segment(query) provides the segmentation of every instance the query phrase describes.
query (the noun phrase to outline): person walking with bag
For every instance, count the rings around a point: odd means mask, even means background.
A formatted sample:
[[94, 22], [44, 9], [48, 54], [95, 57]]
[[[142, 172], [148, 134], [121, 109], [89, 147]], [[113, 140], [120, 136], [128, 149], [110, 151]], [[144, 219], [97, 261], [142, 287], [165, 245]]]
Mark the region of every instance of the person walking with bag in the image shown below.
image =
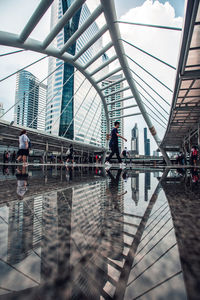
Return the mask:
[[111, 165], [109, 162], [111, 158], [112, 158], [114, 154], [116, 154], [119, 164], [120, 162], [120, 167], [124, 166], [125, 164], [123, 163], [119, 153], [118, 141], [118, 137], [122, 139], [126, 142], [127, 142], [127, 139], [120, 135], [119, 136], [118, 129], [120, 125], [120, 124], [117, 120], [114, 124], [115, 127], [112, 129], [111, 134], [111, 139], [109, 145], [111, 152], [109, 156], [106, 160], [105, 164], [108, 166], [112, 166]]
[[26, 130], [22, 130], [19, 137], [19, 148], [17, 162], [18, 162], [22, 159], [24, 165], [26, 166], [27, 164], [27, 158], [29, 155], [29, 147], [30, 139], [28, 138]]

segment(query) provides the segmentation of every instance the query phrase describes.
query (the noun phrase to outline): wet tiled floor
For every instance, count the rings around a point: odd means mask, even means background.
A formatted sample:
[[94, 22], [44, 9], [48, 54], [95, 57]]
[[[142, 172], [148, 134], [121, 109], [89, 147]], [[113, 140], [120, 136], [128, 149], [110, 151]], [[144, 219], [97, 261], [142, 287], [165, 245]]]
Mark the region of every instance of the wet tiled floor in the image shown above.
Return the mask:
[[189, 170], [177, 173], [175, 170], [162, 173], [159, 169], [146, 172], [142, 169], [132, 170], [108, 170], [97, 168], [64, 168], [31, 166], [27, 168], [2, 167], [0, 175], [0, 299], [84, 299], [100, 300], [107, 299], [182, 299], [199, 299], [199, 274], [200, 270], [199, 250], [200, 246], [199, 239], [200, 226], [199, 221], [199, 192], [198, 173], [194, 170]]

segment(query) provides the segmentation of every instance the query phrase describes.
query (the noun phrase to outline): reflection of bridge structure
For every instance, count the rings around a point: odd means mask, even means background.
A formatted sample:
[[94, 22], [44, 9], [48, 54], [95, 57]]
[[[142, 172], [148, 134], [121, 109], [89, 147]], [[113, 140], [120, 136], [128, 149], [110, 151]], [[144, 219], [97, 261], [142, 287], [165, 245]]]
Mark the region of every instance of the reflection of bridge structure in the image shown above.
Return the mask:
[[[168, 205], [165, 200], [157, 202], [161, 187], [159, 183], [143, 213], [134, 214], [125, 210], [124, 200], [117, 186], [111, 185], [108, 192], [106, 181], [99, 181], [91, 178], [90, 182], [85, 175], [86, 183], [74, 185], [73, 178], [70, 186], [48, 191], [44, 188], [44, 193], [40, 189], [40, 194], [21, 200], [10, 202], [9, 211], [9, 218], [0, 218], [1, 226], [3, 223], [5, 234], [9, 226], [9, 252], [7, 258], [1, 253], [0, 262], [4, 275], [12, 272], [12, 279], [21, 278], [21, 285], [17, 286], [12, 281], [12, 289], [9, 285], [9, 280], [1, 280], [1, 288], [6, 294], [6, 299], [20, 299], [20, 297], [28, 297], [34, 299], [41, 295], [46, 295], [47, 291], [61, 299], [69, 299], [73, 298], [78, 299], [100, 299], [101, 295], [105, 299], [122, 299], [126, 296], [136, 299], [144, 295], [150, 295], [154, 291], [163, 295], [167, 283], [176, 279], [182, 273], [177, 254], [176, 242], [173, 235], [173, 227]], [[153, 268], [157, 268], [160, 263], [159, 280], [152, 279], [138, 290], [134, 289], [138, 286], [138, 280], [146, 280]], [[170, 266], [169, 271], [166, 266], [165, 255], [174, 266]], [[157, 246], [162, 244], [162, 251], [154, 252]], [[7, 239], [3, 239], [2, 249], [4, 249]], [[23, 238], [22, 248], [17, 248]], [[148, 264], [142, 264], [148, 257]], [[23, 263], [27, 264], [22, 272]], [[22, 237], [16, 242], [16, 236]], [[121, 178], [116, 179], [120, 185]], [[54, 184], [51, 178], [49, 183]], [[162, 260], [165, 267], [162, 269]], [[79, 176], [74, 176], [76, 181]], [[172, 262], [176, 259], [176, 265]]]
[[[110, 131], [110, 122], [112, 119], [112, 108], [108, 105], [107, 100], [117, 93], [121, 95], [115, 102], [119, 104], [124, 103], [123, 107], [119, 106], [117, 110], [122, 112], [126, 109], [134, 109], [131, 113], [121, 115], [120, 118], [127, 118], [142, 115], [165, 160], [169, 163], [168, 158], [164, 149], [170, 146], [180, 146], [190, 129], [190, 134], [194, 134], [194, 125], [198, 127], [198, 123], [199, 109], [198, 105], [199, 97], [198, 80], [199, 76], [199, 40], [195, 38], [198, 36], [199, 20], [199, 1], [188, 1], [186, 7], [186, 14], [180, 58], [177, 73], [177, 79], [174, 94], [171, 114], [167, 130], [163, 143], [161, 143], [154, 125], [154, 121], [161, 125], [156, 116], [161, 113], [155, 107], [152, 103], [147, 104], [144, 99], [148, 100], [141, 92], [140, 86], [154, 102], [162, 108], [162, 105], [157, 102], [141, 84], [133, 78], [134, 71], [130, 67], [128, 59], [134, 61], [130, 57], [126, 55], [124, 44], [128, 42], [123, 40], [120, 33], [113, 0], [101, 0], [99, 6], [92, 12], [90, 16], [70, 37], [60, 50], [51, 44], [57, 36], [76, 14], [81, 8], [86, 1], [84, 0], [78, 0], [74, 1], [43, 41], [34, 40], [31, 36], [32, 31], [36, 28], [41, 19], [51, 5], [53, 1], [42, 0], [19, 35], [7, 32], [0, 32], [0, 44], [5, 46], [16, 47], [25, 50], [34, 51], [47, 56], [56, 58], [73, 66], [76, 70], [82, 74], [101, 100], [105, 115], [108, 134]], [[97, 34], [83, 45], [79, 52], [74, 55], [70, 54], [69, 48], [76, 43], [81, 36], [100, 16], [104, 16], [104, 23]], [[81, 58], [90, 47], [109, 32], [110, 37], [105, 46], [101, 49], [84, 65]], [[120, 73], [123, 75], [118, 81], [102, 88], [103, 82], [111, 76]], [[112, 56], [103, 63], [98, 66], [98, 59], [109, 50], [112, 50]], [[123, 89], [116, 91], [107, 94], [105, 89], [123, 82]], [[93, 133], [92, 138], [85, 148], [94, 150], [95, 145], [94, 140], [95, 133]], [[45, 139], [48, 143], [52, 142], [52, 137], [43, 135], [38, 131], [38, 139]], [[3, 144], [9, 141], [9, 135], [6, 131], [1, 135], [1, 140]], [[176, 69], [169, 64], [152, 55], [150, 56], [171, 69]], [[170, 89], [162, 82], [148, 71], [149, 75], [166, 88]], [[53, 137], [54, 141], [57, 140], [59, 147], [64, 143], [61, 137]], [[105, 71], [113, 62], [116, 66], [110, 71]], [[5, 111], [3, 117], [17, 105], [15, 104]], [[67, 109], [69, 102], [60, 113], [60, 118]], [[179, 28], [162, 27], [165, 29], [180, 30]], [[18, 72], [16, 72], [0, 80], [3, 81]], [[156, 92], [162, 102], [166, 100]], [[5, 129], [5, 123], [0, 123], [1, 128]], [[141, 49], [135, 47], [144, 53], [149, 54]], [[140, 66], [143, 71], [147, 71], [144, 67]], [[131, 105], [128, 105], [128, 101], [133, 101]], [[64, 132], [69, 129], [71, 122]], [[104, 76], [101, 75], [101, 71], [104, 71]], [[12, 125], [8, 128], [11, 132]], [[155, 27], [161, 28], [160, 26], [152, 25]], [[150, 89], [150, 85], [144, 82]], [[99, 148], [101, 153], [103, 148]], [[17, 50], [12, 53], [18, 53]], [[50, 73], [47, 78], [52, 75]], [[179, 132], [179, 136], [175, 133]]]

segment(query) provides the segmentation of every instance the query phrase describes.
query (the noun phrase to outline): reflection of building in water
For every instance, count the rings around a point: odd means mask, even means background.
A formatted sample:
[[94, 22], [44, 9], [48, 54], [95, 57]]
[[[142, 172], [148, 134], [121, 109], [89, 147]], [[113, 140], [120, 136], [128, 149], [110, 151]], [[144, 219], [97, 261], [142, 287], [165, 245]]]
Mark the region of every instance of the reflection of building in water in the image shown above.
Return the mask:
[[131, 133], [132, 133], [131, 136], [131, 151], [133, 151], [134, 156], [135, 154], [138, 155], [139, 153], [139, 133], [137, 125], [137, 123], [135, 123], [135, 125], [132, 130]]
[[[93, 260], [93, 256], [100, 245], [100, 241], [103, 229], [103, 213], [104, 201], [102, 201], [102, 196], [105, 191], [105, 185], [102, 186], [102, 182], [96, 182], [94, 183], [81, 185], [74, 188], [73, 190], [72, 219], [71, 225], [72, 229], [71, 241], [71, 249], [70, 264], [74, 266], [80, 264], [79, 273], [77, 271], [75, 283], [72, 290], [72, 295], [73, 299], [85, 299], [85, 295], [89, 299], [99, 299], [100, 295], [98, 289], [92, 286], [91, 279], [95, 282], [95, 279], [98, 278], [98, 284], [102, 289], [105, 284], [105, 277], [99, 275], [97, 266], [99, 266], [107, 273], [108, 271], [106, 261], [101, 259], [98, 254], [95, 260], [95, 265], [92, 263], [87, 263], [83, 269], [81, 259], [86, 255], [87, 257], [89, 249], [91, 249], [91, 255], [90, 260]], [[81, 253], [77, 253], [77, 249], [81, 249]]]
[[8, 248], [7, 253], [8, 251], [7, 261], [12, 264], [18, 263], [28, 256], [31, 250], [39, 247], [41, 239], [41, 231], [42, 209], [42, 196], [39, 196], [25, 201], [15, 202], [10, 203], [9, 210], [8, 235]]
[[139, 197], [139, 173], [137, 174], [133, 174], [131, 178], [131, 184], [132, 194], [132, 198], [136, 205], [136, 206], [138, 205]]
[[151, 188], [151, 173], [149, 172], [147, 173], [145, 173], [145, 188], [144, 186], [145, 190], [145, 201], [148, 201], [148, 190], [152, 189]]
[[108, 246], [105, 252], [108, 257], [115, 260], [122, 260], [123, 246], [123, 235], [124, 227], [123, 223], [124, 219], [123, 220], [124, 204], [124, 183], [121, 176], [122, 170], [117, 171], [113, 170], [107, 172], [110, 178], [107, 189], [106, 194], [106, 207], [104, 210], [105, 215], [104, 216], [104, 233], [108, 242], [107, 246]]
[[16, 202], [10, 203], [9, 210], [8, 234], [8, 240], [7, 261], [11, 264], [16, 264], [23, 260], [26, 257], [33, 246], [33, 216], [31, 211], [34, 205], [34, 201], [32, 199], [27, 202], [27, 206], [25, 202]]

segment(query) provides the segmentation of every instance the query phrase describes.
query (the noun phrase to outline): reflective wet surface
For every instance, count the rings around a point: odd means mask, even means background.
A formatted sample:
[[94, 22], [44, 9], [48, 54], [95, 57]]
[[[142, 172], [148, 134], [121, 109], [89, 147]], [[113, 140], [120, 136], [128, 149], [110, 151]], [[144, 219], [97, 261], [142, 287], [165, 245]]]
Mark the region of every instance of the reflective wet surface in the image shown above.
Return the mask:
[[0, 179], [0, 299], [136, 299], [199, 299], [200, 247], [199, 200], [200, 190], [199, 173], [198, 169], [188, 170], [163, 172], [159, 170], [145, 171], [139, 168], [134, 170], [108, 170], [97, 168], [65, 168], [32, 166], [27, 168], [10, 166], [1, 168]]

